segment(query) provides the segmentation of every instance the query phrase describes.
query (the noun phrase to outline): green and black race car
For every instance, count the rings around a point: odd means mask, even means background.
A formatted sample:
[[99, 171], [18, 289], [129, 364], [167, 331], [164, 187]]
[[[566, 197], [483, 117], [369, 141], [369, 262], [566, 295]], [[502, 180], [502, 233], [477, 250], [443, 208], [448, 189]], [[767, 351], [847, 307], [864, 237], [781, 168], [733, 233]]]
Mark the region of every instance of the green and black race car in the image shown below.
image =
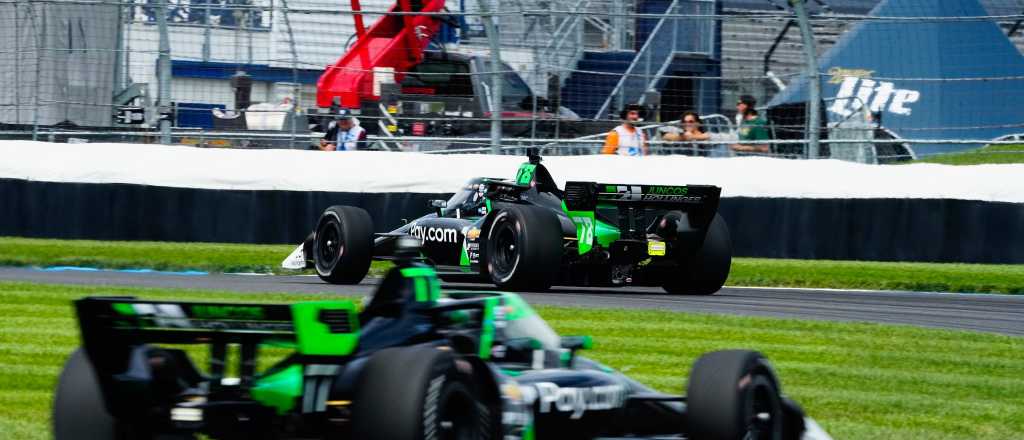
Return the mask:
[[717, 213], [721, 188], [704, 185], [677, 186], [569, 182], [560, 190], [538, 156], [530, 155], [513, 180], [475, 177], [449, 199], [431, 201], [436, 210], [388, 233], [374, 233], [374, 224], [366, 210], [348, 206], [332, 206], [323, 212], [313, 232], [281, 265], [289, 269], [315, 268], [321, 279], [333, 283], [359, 283], [367, 273], [372, 259], [389, 259], [396, 238], [414, 236], [423, 244], [423, 256], [437, 266], [443, 279], [468, 277], [491, 282], [506, 290], [542, 290], [554, 285], [585, 286], [662, 286], [668, 293], [709, 295], [718, 291], [727, 279], [731, 264], [732, 249], [728, 226]]
[[55, 440], [163, 439], [244, 439], [477, 440], [629, 438], [682, 438], [714, 440], [830, 440], [797, 404], [780, 394], [780, 382], [764, 357], [753, 351], [733, 350], [706, 353], [693, 364], [685, 396], [662, 394], [608, 367], [578, 354], [591, 346], [590, 337], [559, 337], [517, 294], [494, 292], [441, 292], [434, 269], [413, 259], [415, 250], [396, 262], [362, 310], [349, 300], [309, 302], [284, 305], [149, 301], [126, 297], [88, 297], [75, 302], [83, 344], [68, 360], [59, 379], [54, 402], [53, 424]]

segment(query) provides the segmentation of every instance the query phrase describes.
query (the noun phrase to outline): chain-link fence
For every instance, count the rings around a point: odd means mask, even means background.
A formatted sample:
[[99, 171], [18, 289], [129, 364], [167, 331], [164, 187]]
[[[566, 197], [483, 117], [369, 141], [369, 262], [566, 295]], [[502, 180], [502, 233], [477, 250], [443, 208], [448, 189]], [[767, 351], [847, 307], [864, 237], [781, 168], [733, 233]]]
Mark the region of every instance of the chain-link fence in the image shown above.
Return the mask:
[[[402, 151], [509, 153], [536, 146], [548, 154], [589, 154], [624, 151], [725, 157], [748, 154], [801, 158], [828, 157], [870, 163], [885, 162], [997, 143], [1013, 143], [1024, 131], [1024, 114], [1017, 103], [1024, 98], [1024, 0], [760, 0], [512, 0], [53, 0], [0, 2], [0, 100], [0, 138], [71, 142], [162, 142], [206, 147], [315, 148], [337, 139], [338, 114], [354, 115], [367, 136], [354, 147]], [[608, 140], [631, 103], [640, 105], [642, 119], [620, 133], [636, 133], [640, 141]]]

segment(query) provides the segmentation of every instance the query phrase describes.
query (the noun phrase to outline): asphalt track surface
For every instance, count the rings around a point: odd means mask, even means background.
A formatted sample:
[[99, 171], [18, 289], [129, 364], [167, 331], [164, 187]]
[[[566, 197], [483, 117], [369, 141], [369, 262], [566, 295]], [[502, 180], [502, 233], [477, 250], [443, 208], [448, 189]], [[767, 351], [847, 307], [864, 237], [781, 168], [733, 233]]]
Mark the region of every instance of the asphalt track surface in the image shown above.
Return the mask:
[[[602, 308], [647, 309], [688, 312], [841, 321], [858, 321], [899, 324], [1024, 336], [1024, 295], [959, 294], [808, 289], [727, 287], [715, 295], [699, 297], [665, 295], [660, 289], [635, 287], [615, 289], [598, 288], [555, 287], [546, 292], [527, 292], [522, 295], [531, 304]], [[136, 273], [112, 271], [51, 271], [22, 268], [0, 268], [0, 280], [61, 284], [203, 289], [258, 293], [269, 292], [319, 293], [326, 292], [353, 295], [366, 295], [372, 292], [378, 280], [370, 277], [358, 286], [337, 286], [324, 283], [314, 276], [271, 276], [226, 274], [204, 275], [186, 275], [166, 273]], [[478, 284], [444, 283], [445, 289], [480, 290], [494, 290], [493, 286]]]

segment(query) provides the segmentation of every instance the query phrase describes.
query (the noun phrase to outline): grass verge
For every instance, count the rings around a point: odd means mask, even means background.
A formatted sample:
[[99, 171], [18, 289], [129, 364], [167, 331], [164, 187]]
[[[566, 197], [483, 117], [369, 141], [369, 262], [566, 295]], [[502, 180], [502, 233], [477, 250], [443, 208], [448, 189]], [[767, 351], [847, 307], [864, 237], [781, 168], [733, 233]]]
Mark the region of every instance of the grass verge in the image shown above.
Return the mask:
[[991, 145], [986, 147], [955, 153], [951, 153], [928, 156], [910, 163], [932, 163], [952, 165], [1006, 164], [1019, 163], [1024, 163], [1024, 145]]
[[[774, 363], [786, 393], [795, 398], [837, 439], [890, 439], [894, 438], [973, 439], [1024, 438], [1024, 418], [1019, 417], [1019, 409], [1024, 406], [1024, 376], [1019, 356], [1024, 349], [1024, 339], [995, 335], [876, 324], [842, 323], [689, 314], [665, 312], [539, 307], [540, 313], [562, 334], [592, 334], [596, 348], [586, 354], [666, 392], [682, 391], [690, 365], [701, 352], [727, 348], [749, 348], [763, 351]], [[0, 430], [7, 438], [38, 439], [49, 438], [49, 416], [53, 389], [64, 358], [78, 345], [78, 333], [69, 301], [90, 294], [128, 294], [155, 299], [263, 302], [286, 302], [325, 298], [329, 295], [249, 294], [208, 291], [71, 286], [0, 282], [0, 351]]]
[[[998, 293], [1024, 293], [1024, 265], [988, 265], [768, 259], [736, 258], [727, 284], [735, 286], [759, 286], [866, 289]], [[295, 247], [287, 245], [268, 245], [148, 242], [123, 242], [80, 240], [61, 240], [0, 237], [0, 266], [82, 266], [117, 269], [146, 268], [161, 270], [199, 270], [213, 272], [241, 272], [280, 273], [279, 264]], [[379, 275], [388, 267], [386, 263], [376, 261], [370, 271]]]
[[[280, 264], [294, 249], [296, 245], [265, 245], [243, 244], [125, 241], [67, 240], [10, 237], [0, 237], [0, 266], [33, 266], [37, 267], [64, 266], [92, 267], [108, 269], [148, 269], [173, 271], [192, 270], [220, 273], [254, 272], [259, 273], [297, 273], [280, 269]], [[370, 273], [382, 274], [388, 266], [382, 262], [375, 262]]]

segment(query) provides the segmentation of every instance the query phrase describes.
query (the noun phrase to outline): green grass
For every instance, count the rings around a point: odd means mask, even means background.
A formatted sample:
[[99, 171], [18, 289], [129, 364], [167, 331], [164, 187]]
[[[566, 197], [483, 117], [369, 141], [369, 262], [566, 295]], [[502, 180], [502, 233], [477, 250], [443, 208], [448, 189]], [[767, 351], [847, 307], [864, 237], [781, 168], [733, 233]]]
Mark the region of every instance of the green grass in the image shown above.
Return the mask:
[[[0, 266], [74, 266], [119, 269], [194, 270], [221, 273], [248, 272], [265, 273], [285, 273], [280, 267], [280, 262], [293, 251], [296, 245], [265, 245], [243, 244], [126, 241], [66, 240], [0, 237]], [[376, 261], [372, 273], [379, 273], [388, 266]]]
[[932, 163], [954, 165], [1002, 164], [1024, 163], [1024, 145], [992, 145], [962, 152], [933, 155], [919, 159], [910, 163]]
[[[1024, 404], [1024, 339], [997, 335], [885, 325], [735, 317], [664, 312], [538, 307], [539, 312], [562, 334], [593, 335], [596, 348], [586, 354], [668, 393], [683, 390], [690, 365], [701, 352], [727, 348], [750, 348], [762, 351], [772, 360], [783, 383], [784, 391], [799, 401], [836, 439], [995, 439], [1024, 438], [1024, 417], [1019, 416]], [[156, 299], [263, 302], [284, 302], [325, 298], [329, 295], [249, 294], [203, 291], [46, 285], [0, 282], [0, 390], [0, 438], [47, 439], [52, 392], [63, 361], [79, 342], [69, 301], [88, 294], [130, 294]]]
[[733, 262], [728, 284], [733, 285], [895, 290], [950, 292], [972, 292], [1024, 294], [1024, 265], [1008, 265], [884, 262], [768, 259], [736, 258]]
[[[735, 286], [761, 286], [876, 289], [957, 292], [1024, 293], [1024, 265], [990, 265], [801, 260], [736, 258], [727, 284]], [[280, 273], [279, 264], [295, 247], [288, 245], [255, 245], [200, 243], [126, 242], [39, 239], [0, 237], [0, 266], [52, 266], [67, 265], [122, 269], [127, 268], [149, 268], [163, 270], [200, 270], [212, 272], [241, 272]], [[371, 272], [379, 274], [388, 267], [386, 263], [375, 262]]]

